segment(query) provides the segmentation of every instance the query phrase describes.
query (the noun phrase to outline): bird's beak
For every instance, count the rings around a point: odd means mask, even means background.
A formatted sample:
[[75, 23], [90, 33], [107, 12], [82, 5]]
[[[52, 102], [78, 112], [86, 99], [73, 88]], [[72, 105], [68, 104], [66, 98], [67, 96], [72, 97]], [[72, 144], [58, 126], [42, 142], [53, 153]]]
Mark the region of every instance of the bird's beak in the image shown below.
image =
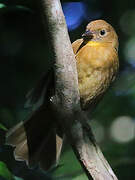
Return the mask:
[[90, 30], [86, 30], [84, 34], [82, 34], [83, 41], [84, 40], [91, 40], [93, 38], [93, 34]]

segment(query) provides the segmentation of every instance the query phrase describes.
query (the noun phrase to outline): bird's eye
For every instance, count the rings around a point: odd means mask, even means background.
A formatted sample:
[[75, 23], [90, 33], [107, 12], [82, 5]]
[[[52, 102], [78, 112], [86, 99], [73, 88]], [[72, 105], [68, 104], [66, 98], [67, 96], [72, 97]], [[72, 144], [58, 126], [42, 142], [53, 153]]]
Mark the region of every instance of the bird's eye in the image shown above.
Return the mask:
[[100, 33], [101, 36], [104, 36], [106, 34], [106, 30], [101, 30]]

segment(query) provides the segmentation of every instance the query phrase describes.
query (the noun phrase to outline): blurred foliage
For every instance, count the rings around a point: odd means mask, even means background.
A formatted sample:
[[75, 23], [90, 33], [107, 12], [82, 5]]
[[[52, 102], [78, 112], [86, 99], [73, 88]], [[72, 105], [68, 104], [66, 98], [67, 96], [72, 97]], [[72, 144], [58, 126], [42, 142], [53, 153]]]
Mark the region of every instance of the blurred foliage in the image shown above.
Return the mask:
[[0, 129], [2, 129], [6, 131], [7, 131], [7, 129], [4, 125], [0, 124]]
[[[68, 179], [81, 180], [87, 179], [76, 158], [70, 147], [66, 144], [63, 150], [63, 154], [60, 163], [59, 167], [54, 170], [47, 173], [37, 168], [29, 169], [24, 162], [16, 162], [13, 156], [13, 148], [4, 144], [6, 129], [13, 127], [16, 123], [25, 118], [27, 114], [27, 110], [23, 108], [26, 93], [34, 86], [44, 71], [45, 73], [53, 63], [51, 49], [49, 46], [49, 38], [47, 29], [43, 25], [41, 16], [40, 1], [26, 0], [28, 1], [20, 0], [0, 0], [0, 80], [1, 84], [0, 95], [0, 179], [13, 179], [20, 180], [19, 178], [26, 180], [40, 180], [44, 179], [49, 180], [53, 179], [64, 180]], [[81, 36], [85, 29], [86, 24], [91, 20], [101, 18], [106, 20], [112, 24], [118, 34], [120, 44], [119, 48], [120, 70], [117, 80], [108, 91], [105, 96], [92, 115], [93, 121], [90, 122], [97, 140], [101, 147], [105, 156], [111, 165], [117, 175], [119, 180], [131, 180], [135, 179], [134, 169], [135, 165], [135, 32], [134, 34], [135, 26], [135, 1], [133, 0], [118, 1], [96, 0], [84, 0], [82, 1], [62, 0], [63, 8], [66, 18], [70, 37], [72, 42]], [[123, 124], [119, 119], [123, 119]], [[116, 132], [114, 137], [114, 132]]]
[[12, 174], [8, 169], [5, 163], [1, 162], [0, 163], [0, 176], [1, 176], [8, 180], [13, 180], [13, 175]]
[[22, 179], [13, 175], [8, 169], [5, 163], [4, 163], [0, 161], [0, 180], [2, 178], [3, 179], [4, 178], [6, 180], [22, 180]]

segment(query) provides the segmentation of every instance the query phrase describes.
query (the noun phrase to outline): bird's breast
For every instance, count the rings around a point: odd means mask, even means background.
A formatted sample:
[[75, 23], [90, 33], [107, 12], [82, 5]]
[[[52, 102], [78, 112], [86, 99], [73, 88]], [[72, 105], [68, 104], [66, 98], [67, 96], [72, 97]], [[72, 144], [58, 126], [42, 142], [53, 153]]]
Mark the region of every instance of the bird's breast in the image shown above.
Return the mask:
[[114, 79], [115, 78], [117, 69], [118, 69], [118, 60], [117, 53], [111, 47], [101, 46], [100, 48], [99, 44], [95, 44], [92, 46], [88, 45], [83, 47], [76, 55], [77, 64], [78, 78], [80, 95], [82, 108], [85, 109], [97, 99], [103, 95], [106, 90], [109, 86], [113, 78]]

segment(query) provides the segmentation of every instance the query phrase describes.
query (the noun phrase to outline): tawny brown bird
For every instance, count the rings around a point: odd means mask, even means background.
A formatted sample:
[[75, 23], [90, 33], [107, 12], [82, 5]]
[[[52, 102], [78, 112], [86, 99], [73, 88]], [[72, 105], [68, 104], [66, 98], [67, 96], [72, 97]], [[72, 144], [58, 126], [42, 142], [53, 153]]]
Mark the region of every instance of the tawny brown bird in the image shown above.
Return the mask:
[[[112, 26], [103, 20], [97, 20], [91, 22], [87, 25], [86, 30], [81, 39], [79, 39], [72, 43], [72, 45], [76, 60], [79, 86], [80, 98], [82, 110], [91, 110], [104, 94], [110, 85], [114, 80], [116, 76], [118, 69], [119, 65], [118, 56], [118, 37], [115, 31]], [[38, 85], [28, 96], [28, 102], [31, 103], [33, 109], [30, 117], [26, 120], [17, 125], [15, 128], [11, 129], [7, 135], [7, 144], [9, 144], [16, 147], [14, 153], [16, 160], [25, 160], [30, 166], [36, 163], [39, 163], [45, 171], [50, 168], [53, 163], [57, 160], [59, 156], [62, 143], [60, 136], [56, 135], [56, 131], [53, 114], [52, 115], [51, 110], [49, 107], [49, 100], [53, 93], [53, 87], [52, 72], [44, 76]]]

